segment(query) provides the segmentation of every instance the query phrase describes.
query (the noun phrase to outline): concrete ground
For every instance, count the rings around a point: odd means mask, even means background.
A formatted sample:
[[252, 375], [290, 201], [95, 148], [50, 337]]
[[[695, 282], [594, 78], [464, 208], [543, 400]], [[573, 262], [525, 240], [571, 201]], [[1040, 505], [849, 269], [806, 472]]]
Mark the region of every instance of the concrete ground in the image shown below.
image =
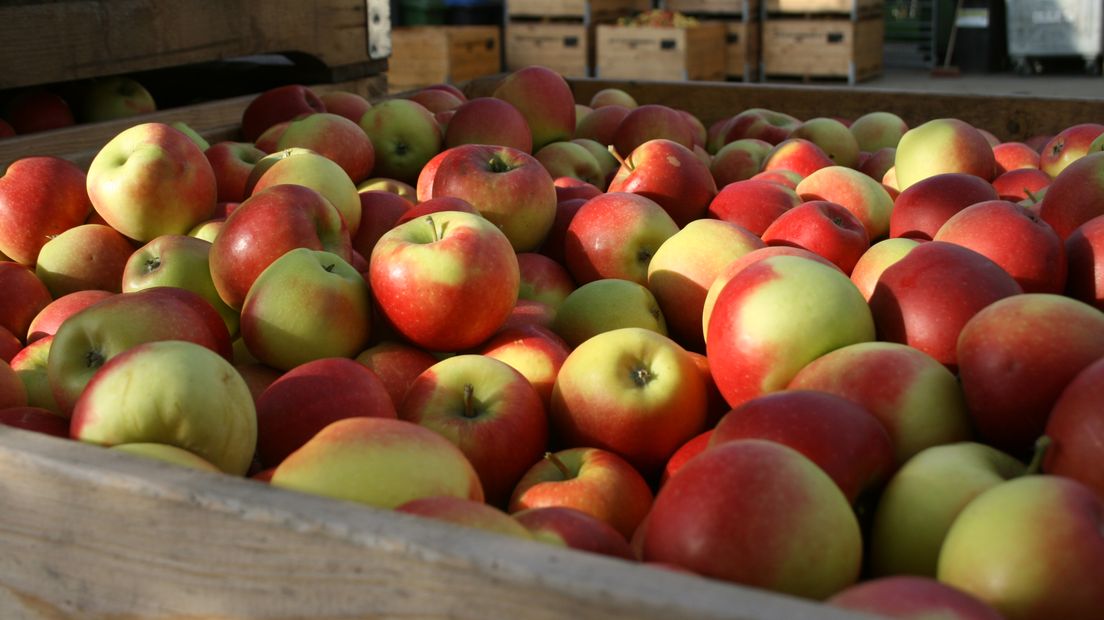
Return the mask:
[[857, 84], [856, 88], [868, 88], [928, 92], [940, 92], [989, 95], [1009, 94], [1047, 97], [1104, 99], [1104, 77], [1072, 72], [1020, 76], [1011, 72], [1001, 73], [963, 73], [950, 77], [935, 76], [928, 70], [889, 68], [880, 76]]

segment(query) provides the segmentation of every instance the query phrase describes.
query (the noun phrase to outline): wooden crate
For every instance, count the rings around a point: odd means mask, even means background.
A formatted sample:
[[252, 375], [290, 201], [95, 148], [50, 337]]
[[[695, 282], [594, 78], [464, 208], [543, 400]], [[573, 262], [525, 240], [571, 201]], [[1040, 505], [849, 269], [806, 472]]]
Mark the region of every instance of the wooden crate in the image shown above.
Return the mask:
[[760, 21], [731, 20], [725, 22], [726, 32], [726, 77], [746, 81], [755, 81], [758, 76], [760, 64]]
[[390, 11], [386, 0], [192, 0], [188, 2], [152, 2], [148, 0], [54, 0], [37, 2], [25, 1], [0, 3], [0, 89], [142, 71], [265, 53], [294, 52], [309, 55], [329, 67], [346, 67], [343, 78], [361, 77], [383, 71], [389, 51]]
[[726, 72], [725, 40], [727, 31], [722, 23], [704, 22], [694, 27], [672, 28], [598, 25], [596, 37], [597, 56], [595, 73], [597, 77], [608, 79], [687, 80], [723, 80]]
[[396, 28], [392, 31], [392, 54], [389, 62], [388, 79], [391, 90], [406, 90], [437, 83], [459, 83], [481, 76], [500, 73], [502, 69], [500, 30], [498, 26], [473, 25], [469, 26], [423, 26]]
[[587, 77], [591, 75], [595, 57], [595, 25], [576, 22], [510, 21], [506, 26], [506, 69], [512, 71], [531, 65], [541, 65], [558, 72], [566, 77]]
[[720, 14], [728, 16], [737, 16], [758, 19], [760, 11], [760, 0], [663, 0], [663, 6], [669, 10], [681, 12], [687, 14]]
[[579, 18], [588, 23], [598, 23], [652, 8], [651, 0], [506, 0], [506, 10], [508, 18], [523, 17], [546, 18]]
[[771, 77], [844, 79], [853, 84], [881, 73], [884, 35], [884, 20], [879, 16], [855, 21], [845, 18], [781, 18], [764, 20], [762, 24], [762, 74], [764, 79]]
[[884, 0], [764, 0], [763, 9], [766, 13], [845, 13], [855, 15], [881, 11], [884, 7]]

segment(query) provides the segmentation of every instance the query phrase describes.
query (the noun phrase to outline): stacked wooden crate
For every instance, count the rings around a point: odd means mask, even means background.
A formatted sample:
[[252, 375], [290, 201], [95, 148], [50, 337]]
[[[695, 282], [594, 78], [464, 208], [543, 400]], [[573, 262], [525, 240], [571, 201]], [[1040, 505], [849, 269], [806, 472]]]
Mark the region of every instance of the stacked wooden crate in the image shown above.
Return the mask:
[[608, 79], [679, 81], [722, 81], [725, 77], [726, 67], [725, 46], [726, 30], [724, 24], [714, 21], [686, 23], [682, 20], [669, 19], [670, 15], [658, 15], [658, 19], [644, 19], [642, 23], [599, 25], [597, 29], [597, 52], [596, 77]]
[[598, 25], [608, 23], [651, 7], [651, 0], [506, 0], [506, 64], [508, 70], [515, 70], [530, 65], [543, 65], [568, 77], [589, 77], [594, 75], [596, 53], [595, 29]]
[[395, 28], [392, 32], [392, 55], [389, 62], [389, 89], [393, 92], [408, 90], [436, 83], [460, 83], [474, 78], [502, 72], [500, 27], [492, 25], [466, 25], [462, 26], [422, 26]]
[[883, 0], [764, 0], [762, 15], [762, 78], [797, 78], [807, 81], [815, 79], [846, 79], [849, 85], [881, 74], [884, 42]]
[[760, 0], [666, 0], [664, 4], [667, 9], [695, 17], [702, 20], [718, 21], [724, 24], [726, 32], [725, 47], [726, 68], [725, 73], [728, 79], [748, 82], [757, 80], [760, 66]]

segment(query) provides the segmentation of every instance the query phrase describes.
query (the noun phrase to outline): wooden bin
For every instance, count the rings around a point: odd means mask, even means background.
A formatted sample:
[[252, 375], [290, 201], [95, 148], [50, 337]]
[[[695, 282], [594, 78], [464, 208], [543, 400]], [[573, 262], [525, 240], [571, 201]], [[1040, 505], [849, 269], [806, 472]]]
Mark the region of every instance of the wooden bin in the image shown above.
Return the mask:
[[762, 24], [762, 78], [779, 77], [809, 79], [814, 78], [846, 79], [850, 85], [880, 74], [882, 69], [884, 22], [881, 16], [854, 21], [847, 18], [780, 18], [764, 20]]
[[595, 25], [578, 22], [526, 21], [516, 20], [508, 23], [506, 27], [506, 49], [507, 69], [512, 71], [531, 65], [543, 65], [567, 77], [588, 77], [594, 64], [595, 50]]
[[459, 83], [481, 76], [500, 73], [501, 69], [500, 31], [498, 26], [473, 25], [469, 26], [421, 26], [396, 28], [392, 32], [392, 51], [388, 73], [389, 86], [392, 91], [406, 90], [437, 83]]
[[760, 49], [761, 45], [759, 21], [728, 20], [724, 22], [726, 30], [726, 76], [730, 79], [740, 79], [744, 81], [756, 81], [760, 65]]
[[645, 10], [651, 7], [651, 0], [506, 0], [507, 18], [528, 17], [547, 19], [568, 18], [578, 18], [588, 23], [599, 23], [611, 21], [619, 17]]
[[884, 6], [884, 0], [764, 0], [763, 9], [767, 14], [778, 13], [807, 14], [822, 13], [845, 13], [854, 15], [865, 14], [882, 10]]
[[599, 25], [597, 29], [597, 49], [596, 76], [605, 79], [690, 80], [723, 80], [726, 73], [726, 58], [725, 51], [726, 29], [723, 23], [703, 22], [697, 26], [673, 28]]
[[25, 1], [0, 3], [0, 89], [67, 81], [186, 65], [249, 55], [292, 52], [305, 54], [342, 74], [336, 79], [350, 79], [383, 72], [390, 49], [389, 5], [385, 0], [191, 0], [187, 2], [151, 2], [147, 0], [54, 0], [38, 2]]
[[744, 18], [758, 19], [760, 8], [760, 0], [663, 0], [663, 6], [667, 9], [693, 15], [708, 14], [716, 14], [730, 16], [739, 16]]

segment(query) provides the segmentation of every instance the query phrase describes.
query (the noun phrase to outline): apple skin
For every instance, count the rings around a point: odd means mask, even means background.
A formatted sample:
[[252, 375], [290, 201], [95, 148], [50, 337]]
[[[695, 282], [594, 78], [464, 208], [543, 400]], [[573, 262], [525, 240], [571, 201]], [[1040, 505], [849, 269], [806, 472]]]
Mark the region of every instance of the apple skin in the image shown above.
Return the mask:
[[1060, 295], [1028, 293], [996, 301], [980, 311], [965, 324], [958, 339], [959, 375], [974, 426], [987, 443], [1015, 455], [1029, 454], [1036, 439], [1044, 433], [1048, 416], [1063, 390], [1085, 367], [1104, 356], [1104, 313], [1086, 304]]
[[666, 336], [667, 332], [665, 319], [655, 297], [645, 285], [618, 278], [607, 278], [589, 282], [575, 289], [564, 301], [556, 312], [551, 329], [573, 348], [599, 334], [627, 327], [641, 328]]
[[1104, 502], [1088, 487], [1074, 480], [1052, 475], [1022, 477], [999, 484], [980, 495], [967, 505], [952, 524], [940, 552], [937, 575], [940, 581], [973, 595], [993, 607], [1010, 620], [1056, 618], [1073, 620], [1098, 618], [1104, 602], [1104, 537], [1101, 533]]
[[53, 299], [84, 290], [104, 290], [112, 292], [121, 292], [121, 282], [125, 266], [135, 248], [127, 238], [110, 227], [97, 224], [84, 224], [69, 229], [56, 236], [42, 246], [35, 268], [36, 274], [48, 288]]
[[359, 123], [375, 148], [375, 161], [374, 174], [409, 183], [415, 182], [422, 167], [441, 150], [443, 138], [439, 127], [431, 112], [419, 103], [406, 99], [391, 99], [376, 104], [366, 112]]
[[479, 216], [457, 211], [448, 211], [400, 225], [383, 235], [372, 252], [369, 273], [371, 288], [380, 311], [404, 338], [430, 351], [458, 351], [478, 345], [500, 328], [516, 303], [520, 281], [518, 262], [508, 239], [493, 223]]
[[444, 134], [444, 145], [446, 149], [465, 144], [481, 144], [506, 146], [528, 153], [533, 153], [532, 136], [525, 118], [518, 109], [505, 100], [492, 97], [480, 97], [468, 101], [460, 106], [452, 117]]
[[1005, 620], [996, 610], [972, 596], [929, 577], [901, 575], [865, 581], [845, 589], [827, 600], [827, 605], [858, 612], [873, 614], [883, 617], [908, 619], [913, 618], [936, 617], [951, 620]]
[[510, 500], [509, 513], [516, 514], [526, 510], [558, 507], [578, 510], [613, 528], [626, 541], [645, 518], [653, 503], [653, 494], [643, 475], [623, 458], [612, 452], [600, 448], [578, 447], [550, 453], [530, 467], [518, 483]]
[[453, 149], [447, 149], [438, 153], [429, 159], [419, 172], [416, 180], [415, 197], [414, 202], [419, 202], [427, 200], [433, 197], [433, 186], [437, 171], [444, 159], [453, 153]]
[[442, 435], [462, 451], [477, 472], [488, 504], [505, 507], [515, 486], [532, 464], [539, 461], [548, 444], [548, 423], [544, 405], [535, 389], [524, 376], [505, 362], [485, 356], [468, 354], [451, 357], [439, 362], [425, 371], [414, 380], [398, 410], [399, 418], [416, 423]]
[[873, 576], [908, 575], [935, 577], [940, 549], [947, 532], [958, 515], [973, 499], [986, 490], [1009, 479], [1023, 475], [1026, 469], [1023, 463], [1006, 453], [985, 444], [968, 441], [962, 441], [931, 446], [919, 451], [904, 462], [885, 487], [875, 510], [869, 537], [869, 571]]
[[952, 118], [940, 118], [928, 121], [906, 132], [898, 143], [895, 161], [896, 177], [902, 192], [920, 180], [942, 173], [962, 173], [974, 175], [988, 182], [995, 176], [996, 162], [990, 144], [978, 130], [966, 122]]
[[47, 288], [31, 269], [26, 266], [11, 261], [0, 261], [0, 288], [5, 294], [0, 297], [0, 326], [21, 339], [28, 333], [30, 325], [34, 319], [53, 299]]
[[62, 322], [70, 316], [99, 301], [114, 294], [108, 291], [96, 290], [88, 290], [71, 293], [53, 300], [36, 315], [28, 327], [26, 341], [28, 345], [41, 338], [53, 335]]
[[[661, 488], [690, 461], [709, 447], [713, 429], [710, 428], [689, 440], [673, 453], [665, 465], [657, 486]], [[638, 535], [634, 531], [634, 536]]]
[[597, 159], [585, 147], [572, 141], [550, 143], [537, 152], [534, 156], [545, 168], [553, 179], [564, 177], [576, 178], [596, 186], [605, 186], [605, 177]]
[[400, 218], [414, 206], [409, 200], [395, 193], [380, 190], [358, 191], [361, 208], [361, 222], [355, 235], [351, 236], [352, 249], [365, 257], [370, 257], [372, 251], [381, 236], [396, 225]]
[[271, 477], [272, 486], [361, 503], [382, 508], [394, 508], [414, 499], [446, 495], [479, 501], [483, 501], [483, 494], [477, 474], [459, 448], [434, 431], [407, 421], [353, 416], [330, 424], [277, 466]]
[[570, 348], [565, 341], [549, 329], [537, 324], [528, 324], [502, 328], [478, 349], [479, 354], [505, 363], [519, 372], [527, 379], [537, 392], [545, 409], [550, 406], [552, 390], [559, 371], [570, 352]]
[[529, 540], [533, 538], [529, 530], [503, 511], [482, 502], [450, 496], [417, 498], [396, 507], [394, 511], [445, 522], [465, 527], [479, 529], [496, 534]]
[[[583, 147], [594, 157], [599, 167], [599, 183], [594, 186], [598, 193], [605, 191], [620, 168], [620, 163], [607, 147], [594, 140], [586, 138], [575, 138], [571, 142]], [[553, 179], [557, 189], [557, 200], [561, 201], [569, 197], [594, 197], [581, 194], [572, 194], [563, 192], [569, 187], [569, 180]]]
[[[803, 366], [824, 354], [850, 344], [874, 340], [874, 321], [865, 300], [848, 278], [836, 269], [808, 259], [791, 256], [774, 256], [759, 261], [738, 272], [720, 291], [711, 313], [706, 341], [710, 368], [717, 386], [731, 407], [735, 407], [752, 398], [784, 388]], [[790, 307], [793, 311], [779, 312], [778, 307]]]
[[630, 110], [616, 129], [612, 145], [621, 156], [631, 153], [646, 142], [657, 139], [664, 139], [678, 144], [690, 150], [694, 143], [694, 132], [681, 113], [667, 106], [655, 104], [646, 104]]
[[1104, 152], [1097, 152], [1083, 157], [1073, 162], [1062, 171], [1047, 188], [1038, 213], [1052, 227], [1064, 241], [1078, 226], [1104, 213]]
[[953, 372], [958, 371], [956, 346], [963, 327], [978, 311], [996, 301], [1023, 293], [1021, 286], [998, 265], [981, 254], [964, 247], [941, 241], [931, 241], [918, 246], [883, 272], [869, 300], [869, 306], [877, 327], [879, 340], [910, 345], [930, 355]]
[[789, 137], [806, 139], [817, 145], [832, 160], [833, 164], [850, 168], [857, 168], [860, 149], [857, 140], [848, 127], [839, 121], [825, 116], [805, 120], [791, 131]]
[[562, 76], [547, 68], [534, 65], [510, 73], [495, 89], [493, 96], [512, 104], [524, 117], [530, 129], [532, 137], [532, 148], [534, 152], [552, 142], [572, 139], [575, 127], [575, 100], [570, 87]]
[[612, 105], [619, 105], [629, 109], [632, 109], [638, 106], [638, 102], [631, 94], [620, 88], [603, 88], [594, 93], [589, 102], [589, 107], [596, 109]]
[[702, 312], [709, 287], [726, 265], [752, 251], [764, 247], [763, 240], [738, 225], [715, 219], [701, 219], [690, 222], [660, 245], [648, 265], [647, 286], [658, 302], [672, 337], [686, 348], [696, 351], [704, 351], [705, 342], [702, 330]]
[[630, 561], [634, 559], [626, 539], [610, 525], [580, 510], [564, 506], [548, 506], [539, 508], [525, 509], [511, 515], [515, 520], [526, 528], [535, 540], [555, 545]]
[[[244, 382], [230, 363], [213, 351], [196, 343], [177, 341], [160, 341], [140, 344], [111, 358], [93, 377], [76, 403], [71, 420], [71, 436], [82, 441], [108, 446], [123, 443], [149, 442], [169, 444], [192, 452], [231, 474], [244, 475], [251, 464], [256, 443], [256, 416], [252, 398]], [[144, 386], [140, 394], [126, 388], [134, 384]]]
[[[250, 353], [264, 364], [286, 371], [308, 362], [329, 357], [354, 357], [367, 346], [370, 334], [371, 316], [371, 295], [366, 281], [350, 264], [335, 254], [296, 247], [274, 261], [258, 276], [249, 290], [242, 307], [240, 325], [242, 338]], [[301, 312], [309, 306], [314, 312]]]
[[601, 333], [576, 346], [564, 363], [554, 385], [549, 417], [554, 436], [566, 445], [599, 447], [618, 453], [646, 476], [659, 472], [674, 451], [704, 429], [707, 400], [706, 386], [695, 364], [683, 348], [665, 336], [646, 329], [629, 327]]
[[1013, 202], [999, 200], [977, 203], [966, 208], [949, 218], [934, 236], [934, 240], [954, 243], [974, 250], [994, 261], [1014, 278], [1026, 293], [1062, 293], [1065, 289], [1067, 266], [1064, 243], [1048, 224], [1031, 211]]
[[852, 281], [868, 301], [875, 290], [878, 280], [885, 269], [902, 258], [921, 242], [909, 238], [900, 237], [882, 240], [870, 246], [856, 262], [850, 275]]
[[625, 106], [614, 104], [599, 107], [586, 114], [577, 124], [574, 137], [591, 139], [606, 147], [614, 144], [618, 127], [625, 118], [630, 113], [631, 109]]
[[6, 104], [3, 115], [16, 134], [23, 135], [67, 127], [75, 125], [75, 118], [67, 101], [57, 94], [41, 88], [33, 88], [17, 94]]
[[144, 458], [155, 460], [175, 465], [212, 473], [220, 473], [219, 468], [200, 456], [178, 447], [160, 443], [150, 442], [138, 442], [113, 445], [108, 448], [116, 452], [121, 452]]
[[28, 405], [28, 394], [23, 382], [15, 370], [6, 362], [0, 362], [0, 409], [12, 407], [23, 407]]
[[436, 115], [443, 112], [453, 111], [465, 102], [463, 98], [457, 96], [450, 92], [439, 89], [425, 89], [423, 88], [411, 94], [404, 96], [404, 98], [417, 102]]
[[26, 390], [26, 405], [45, 409], [58, 416], [64, 416], [53, 395], [47, 372], [49, 351], [53, 340], [53, 335], [43, 337], [29, 344], [17, 352], [10, 360], [11, 368], [15, 371]]
[[[857, 169], [861, 172], [869, 176], [877, 181], [882, 182], [885, 176], [894, 164], [896, 149], [892, 147], [886, 147], [870, 153], [864, 152], [860, 153], [860, 159]], [[891, 197], [896, 198], [896, 194], [891, 193]]]
[[724, 145], [739, 139], [750, 138], [759, 139], [775, 145], [785, 140], [794, 127], [800, 124], [799, 120], [787, 114], [763, 108], [749, 108], [731, 117], [719, 131], [714, 152]]
[[[592, 198], [599, 196], [603, 193], [592, 186], [586, 185], [595, 191], [587, 190], [582, 191], [583, 197], [562, 199], [558, 200], [552, 224], [544, 240], [539, 248], [539, 252], [560, 264], [566, 266], [565, 252], [567, 232], [574, 217], [584, 204]], [[561, 194], [559, 189], [556, 194]]]
[[1065, 241], [1065, 247], [1068, 265], [1066, 294], [1104, 311], [1104, 216], [1098, 216], [1086, 222], [1073, 231]]
[[447, 151], [448, 155], [442, 159], [433, 178], [432, 197], [449, 196], [461, 198], [474, 205], [481, 215], [502, 230], [516, 252], [528, 252], [539, 248], [551, 228], [556, 212], [556, 196], [552, 178], [538, 160], [530, 155], [515, 149], [485, 145], [464, 145]]
[[[362, 216], [359, 196], [356, 187], [342, 168], [334, 161], [320, 154], [297, 147], [290, 147], [266, 158], [259, 163], [253, 174], [260, 172], [251, 186], [250, 195], [255, 195], [273, 186], [284, 184], [300, 185], [315, 190], [337, 209], [350, 235], [354, 235], [359, 227]], [[273, 163], [264, 168], [270, 160]]]
[[427, 215], [448, 211], [460, 211], [479, 216], [478, 210], [467, 201], [463, 199], [449, 196], [441, 196], [423, 201], [411, 207], [396, 220], [393, 227], [415, 219], [424, 219]]
[[289, 250], [302, 247], [332, 252], [347, 261], [351, 260], [351, 245], [348, 232], [339, 213], [331, 203], [315, 190], [299, 185], [283, 184], [256, 193], [236, 208], [227, 219], [212, 245], [209, 259], [212, 279], [221, 299], [231, 308], [240, 309], [252, 284], [264, 269]]
[[256, 142], [262, 133], [277, 123], [288, 121], [309, 114], [326, 111], [325, 105], [319, 97], [308, 87], [296, 84], [290, 84], [270, 89], [256, 96], [243, 111], [241, 123], [242, 138], [248, 142]]
[[610, 192], [587, 201], [573, 216], [567, 228], [564, 244], [564, 259], [569, 272], [577, 283], [584, 284], [605, 278], [617, 278], [645, 285], [650, 261], [664, 242], [679, 231], [679, 226], [666, 210], [652, 199], [640, 194], [621, 192]]
[[374, 177], [357, 184], [358, 192], [375, 191], [384, 191], [396, 194], [404, 198], [412, 203], [417, 201], [416, 190], [412, 185], [396, 180], [383, 177]]
[[0, 360], [10, 362], [13, 358], [24, 346], [23, 341], [5, 328], [0, 327]]
[[64, 439], [69, 439], [69, 421], [46, 409], [30, 406], [2, 406], [0, 410], [0, 426], [8, 426], [41, 433]]
[[1035, 168], [1021, 168], [1007, 171], [993, 180], [992, 184], [1001, 199], [1017, 202], [1031, 199], [1039, 194], [1050, 184], [1051, 180], [1045, 173]]
[[787, 138], [776, 145], [764, 156], [761, 167], [761, 172], [768, 172], [781, 170], [790, 171], [804, 178], [817, 170], [835, 165], [834, 161], [816, 144], [803, 138]]
[[517, 257], [519, 268], [520, 281], [518, 299], [536, 301], [547, 304], [553, 311], [557, 310], [570, 293], [575, 289], [576, 285], [566, 268], [558, 262], [545, 255], [537, 253], [519, 253]]
[[763, 233], [762, 240], [768, 245], [786, 245], [804, 248], [830, 260], [846, 274], [850, 275], [856, 263], [869, 247], [867, 232], [860, 220], [843, 206], [829, 201], [813, 200], [797, 206], [778, 217]]
[[203, 152], [211, 166], [216, 178], [217, 202], [241, 202], [247, 197], [246, 183], [255, 165], [266, 153], [250, 143], [229, 141], [222, 141], [211, 145]]
[[328, 112], [318, 112], [291, 121], [281, 135], [276, 144], [276, 149], [281, 150], [294, 147], [307, 148], [337, 163], [345, 172], [354, 184], [367, 179], [375, 164], [375, 150], [372, 142], [356, 121]]
[[139, 81], [127, 76], [111, 76], [94, 79], [80, 93], [78, 117], [84, 123], [100, 122], [128, 118], [151, 113], [157, 110], [156, 102], [148, 90]]
[[945, 173], [928, 177], [903, 190], [896, 200], [891, 214], [889, 236], [894, 237], [905, 237], [928, 240], [932, 239], [945, 222], [956, 213], [969, 206], [980, 202], [1000, 199], [992, 184], [973, 175], [958, 173]]
[[1052, 443], [1044, 456], [1043, 468], [1045, 472], [1074, 479], [1092, 488], [1100, 497], [1104, 498], [1104, 474], [1099, 466], [1104, 428], [1104, 407], [1100, 407], [1104, 399], [1101, 378], [1104, 374], [1104, 363], [1098, 360], [1085, 368], [1067, 385], [1054, 405], [1048, 418], [1045, 433]]
[[752, 399], [733, 409], [718, 422], [710, 438], [708, 450], [728, 442], [743, 439], [762, 439], [776, 442], [795, 449], [813, 462], [832, 478], [853, 506], [863, 496], [875, 498], [896, 467], [892, 441], [881, 421], [856, 402], [830, 393], [812, 390], [785, 390]]
[[382, 341], [366, 349], [356, 357], [356, 361], [373, 371], [382, 382], [391, 399], [396, 412], [401, 404], [410, 386], [420, 374], [439, 361], [426, 351], [405, 343], [393, 341]]
[[884, 111], [873, 111], [857, 118], [847, 127], [855, 139], [860, 151], [873, 152], [883, 148], [895, 148], [903, 136], [909, 129], [906, 122], [895, 114]]
[[653, 139], [639, 145], [629, 154], [609, 185], [608, 193], [629, 192], [649, 198], [661, 206], [680, 227], [705, 215], [707, 208], [718, 192], [708, 165], [699, 160], [689, 148], [670, 140], [662, 139]]
[[874, 242], [889, 235], [891, 214], [894, 209], [894, 201], [881, 184], [868, 176], [856, 170], [841, 166], [831, 166], [818, 170], [803, 179], [794, 190], [803, 201], [823, 200], [836, 203], [847, 209], [859, 219], [865, 229], [870, 242]]
[[319, 97], [326, 112], [340, 115], [357, 124], [364, 114], [373, 105], [366, 98], [356, 93], [341, 90], [323, 92]]
[[302, 364], [283, 374], [266, 388], [256, 401], [257, 429], [257, 454], [263, 467], [275, 467], [286, 457], [304, 444], [319, 431], [337, 420], [355, 416], [397, 418], [396, 409], [383, 383], [372, 370], [355, 361], [343, 358], [324, 358]]
[[659, 492], [649, 516], [643, 542], [644, 561], [671, 563], [707, 577], [820, 601], [854, 583], [859, 576], [862, 548], [859, 524], [846, 498], [829, 476], [796, 450], [768, 440], [744, 439], [712, 447], [685, 465]]
[[763, 180], [753, 180], [749, 179], [728, 184], [721, 189], [708, 206], [708, 216], [739, 225], [756, 235], [761, 236], [768, 226], [783, 213], [803, 202], [792, 188]]
[[1075, 161], [1088, 153], [1091, 145], [1096, 138], [1104, 133], [1104, 125], [1096, 123], [1082, 123], [1065, 128], [1048, 141], [1040, 152], [1038, 167], [1052, 178], [1056, 178], [1065, 168]]
[[[1022, 142], [1004, 142], [993, 147], [994, 156], [997, 164], [997, 176], [1006, 172], [1018, 169], [1032, 169], [1039, 170], [1040, 156], [1038, 152]], [[1048, 178], [1052, 175], [1047, 174]]]
[[56, 157], [28, 157], [19, 159], [9, 165], [0, 180], [0, 252], [11, 260], [26, 265], [34, 265], [41, 247], [51, 238], [84, 222], [92, 208], [86, 189], [86, 174], [72, 163]]
[[755, 139], [744, 139], [730, 142], [718, 150], [711, 160], [710, 169], [717, 187], [721, 189], [731, 183], [748, 179], [758, 173], [761, 169], [763, 161], [772, 148], [770, 144], [764, 141]]

